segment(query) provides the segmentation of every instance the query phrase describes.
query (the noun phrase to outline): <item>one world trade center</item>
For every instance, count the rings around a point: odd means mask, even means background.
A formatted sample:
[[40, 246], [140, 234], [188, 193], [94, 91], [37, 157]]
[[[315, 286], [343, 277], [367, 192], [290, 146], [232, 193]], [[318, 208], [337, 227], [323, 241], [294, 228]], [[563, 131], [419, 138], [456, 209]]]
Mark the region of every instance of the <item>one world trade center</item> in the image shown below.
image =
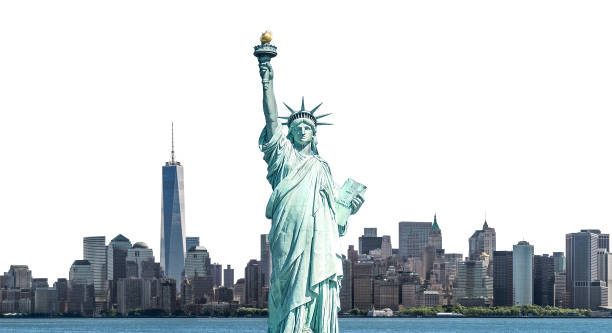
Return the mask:
[[161, 267], [167, 277], [175, 279], [177, 288], [180, 288], [184, 269], [185, 233], [185, 217], [183, 169], [179, 161], [175, 161], [173, 133], [173, 126], [172, 128], [172, 143], [171, 160], [162, 167], [162, 193], [161, 226], [161, 245], [160, 249], [161, 263]]

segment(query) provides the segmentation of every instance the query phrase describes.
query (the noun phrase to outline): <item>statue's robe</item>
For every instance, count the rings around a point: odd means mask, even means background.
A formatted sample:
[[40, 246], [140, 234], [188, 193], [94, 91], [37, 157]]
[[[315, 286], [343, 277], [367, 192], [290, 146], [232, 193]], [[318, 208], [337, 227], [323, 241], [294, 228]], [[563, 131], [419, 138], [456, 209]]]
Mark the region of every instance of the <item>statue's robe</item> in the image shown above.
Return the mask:
[[343, 272], [339, 236], [344, 233], [344, 227], [339, 228], [335, 216], [335, 185], [327, 162], [317, 155], [308, 155], [300, 153], [283, 134], [279, 124], [274, 131], [272, 138], [268, 138], [265, 127], [260, 137], [259, 144], [268, 165], [268, 180], [272, 186], [273, 191], [266, 208], [266, 217], [272, 219], [269, 237], [272, 262], [272, 270], [268, 300], [269, 316], [269, 325], [268, 332], [294, 333], [309, 332], [305, 328], [317, 333], [338, 332], [337, 313], [340, 309], [339, 290]]

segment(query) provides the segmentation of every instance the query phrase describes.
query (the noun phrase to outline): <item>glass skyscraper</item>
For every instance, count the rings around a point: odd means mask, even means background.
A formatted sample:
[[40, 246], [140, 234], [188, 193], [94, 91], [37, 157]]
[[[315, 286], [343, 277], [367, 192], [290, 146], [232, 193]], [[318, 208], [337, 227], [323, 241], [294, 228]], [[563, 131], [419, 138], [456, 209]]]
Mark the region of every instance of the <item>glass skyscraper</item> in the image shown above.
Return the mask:
[[177, 288], [181, 286], [181, 280], [184, 269], [186, 243], [184, 213], [185, 211], [184, 198], [183, 166], [174, 158], [174, 145], [172, 140], [171, 160], [162, 167], [162, 206], [161, 229], [161, 244], [160, 248], [161, 266], [167, 277], [175, 279]]

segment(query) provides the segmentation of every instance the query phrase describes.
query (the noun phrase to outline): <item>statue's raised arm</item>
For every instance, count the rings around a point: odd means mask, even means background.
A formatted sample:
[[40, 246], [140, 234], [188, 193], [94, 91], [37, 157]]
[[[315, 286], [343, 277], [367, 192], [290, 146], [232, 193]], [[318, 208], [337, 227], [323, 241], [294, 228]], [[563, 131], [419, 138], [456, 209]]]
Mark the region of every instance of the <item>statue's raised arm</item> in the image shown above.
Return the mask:
[[270, 61], [260, 61], [259, 66], [260, 75], [262, 80], [263, 94], [263, 109], [265, 117], [267, 135], [269, 139], [273, 136], [273, 132], [277, 125], [278, 117], [277, 105], [276, 103], [273, 86], [273, 70]]

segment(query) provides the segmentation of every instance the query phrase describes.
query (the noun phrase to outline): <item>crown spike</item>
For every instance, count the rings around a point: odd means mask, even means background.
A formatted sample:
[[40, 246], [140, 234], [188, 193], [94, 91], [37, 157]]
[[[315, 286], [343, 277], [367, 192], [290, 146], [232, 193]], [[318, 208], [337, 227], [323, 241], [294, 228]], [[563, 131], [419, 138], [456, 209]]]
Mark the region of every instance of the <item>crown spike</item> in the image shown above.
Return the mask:
[[284, 102], [283, 103], [291, 113], [292, 114], [293, 114], [297, 111], [295, 111]]
[[285, 116], [278, 116], [277, 118], [285, 119], [289, 119], [291, 117]]
[[327, 116], [333, 114], [331, 113], [326, 113], [328, 114], [324, 114], [317, 116], [314, 117], [317, 119], [319, 119]]
[[312, 111], [309, 112], [312, 114], [314, 114], [317, 109], [323, 104], [321, 103], [315, 107]]
[[302, 96], [301, 110], [299, 111], [307, 111], [305, 110], [304, 101], [304, 96]]
[[334, 125], [331, 123], [321, 123], [317, 122], [317, 126], [320, 125]]

